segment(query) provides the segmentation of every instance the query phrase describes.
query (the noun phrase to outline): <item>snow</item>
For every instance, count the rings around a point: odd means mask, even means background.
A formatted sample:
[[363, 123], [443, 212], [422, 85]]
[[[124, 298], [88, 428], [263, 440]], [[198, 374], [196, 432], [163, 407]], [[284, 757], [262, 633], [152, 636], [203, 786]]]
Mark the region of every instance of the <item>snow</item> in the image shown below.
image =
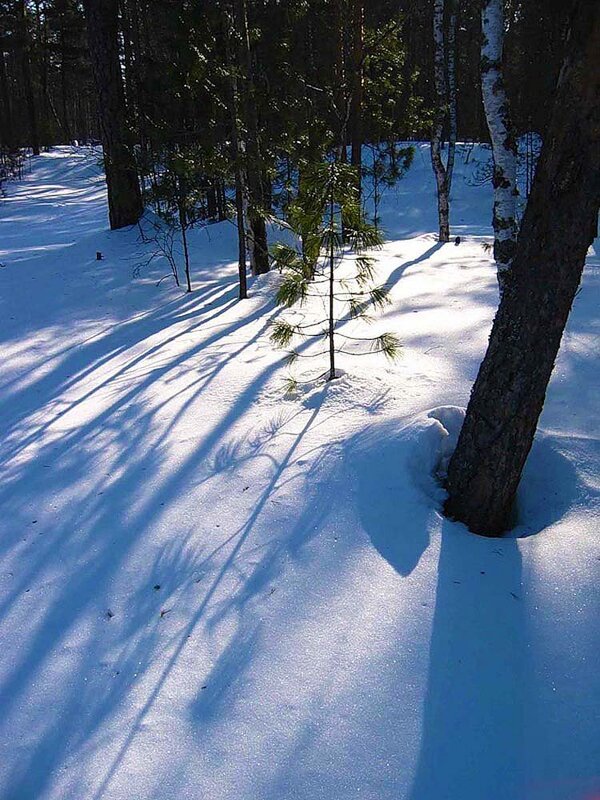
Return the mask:
[[512, 535], [496, 541], [477, 537], [439, 514], [443, 494], [435, 479], [453, 447], [497, 303], [497, 283], [489, 255], [491, 191], [467, 183], [473, 167], [457, 157], [451, 233], [462, 236], [460, 246], [436, 244], [434, 188], [427, 145], [419, 145], [411, 171], [382, 204], [388, 243], [377, 255], [379, 277], [391, 283], [393, 304], [369, 331], [391, 330], [402, 339], [401, 357], [391, 366], [382, 356], [340, 359], [343, 377], [328, 385], [312, 384], [286, 400], [282, 390], [287, 369], [268, 339], [277, 274], [251, 281], [251, 299], [237, 303], [235, 229], [226, 222], [191, 233], [194, 292], [189, 296], [158, 280], [169, 269], [158, 263], [131, 277], [144, 255], [136, 230], [108, 232], [104, 184], [96, 157], [83, 148], [60, 148], [32, 160], [30, 173], [0, 205], [0, 508], [0, 796], [9, 800], [198, 800], [592, 800], [600, 795], [598, 536], [600, 500], [597, 380], [600, 262], [595, 241], [572, 313], [519, 496], [518, 526]]

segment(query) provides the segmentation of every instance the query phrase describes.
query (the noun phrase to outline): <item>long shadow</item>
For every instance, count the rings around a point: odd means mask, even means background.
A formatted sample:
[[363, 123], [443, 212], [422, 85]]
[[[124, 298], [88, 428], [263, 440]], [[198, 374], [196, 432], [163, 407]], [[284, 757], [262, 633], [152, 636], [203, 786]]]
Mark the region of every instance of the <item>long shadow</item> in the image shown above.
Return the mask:
[[[19, 528], [35, 547], [20, 564], [9, 592], [3, 595], [4, 620], [8, 619], [13, 601], [45, 581], [49, 596], [45, 607], [34, 606], [27, 638], [0, 687], [0, 706], [4, 720], [26, 713], [23, 699], [29, 686], [48, 681], [48, 661], [86, 620], [83, 642], [72, 654], [53, 662], [68, 665], [69, 680], [60, 681], [55, 697], [62, 710], [60, 719], [49, 710], [38, 715], [35, 738], [25, 757], [14, 763], [9, 776], [10, 797], [38, 797], [47, 789], [57, 765], [71, 755], [93, 747], [93, 738], [130, 692], [136, 675], [145, 673], [157, 633], [150, 623], [156, 610], [151, 602], [136, 602], [135, 618], [93, 616], [93, 608], [113, 605], [109, 589], [177, 492], [200, 473], [218, 441], [249, 407], [279, 363], [264, 370], [231, 406], [203, 442], [170, 474], [155, 481], [153, 493], [146, 490], [148, 476], [161, 474], [168, 434], [182, 413], [228, 363], [262, 335], [265, 326], [225, 352], [203, 358], [201, 375], [184, 389], [190, 393], [181, 407], [156, 433], [155, 416], [177, 393], [161, 403], [144, 395], [156, 379], [167, 375], [197, 353], [269, 313], [268, 303], [262, 299], [251, 305], [245, 318], [223, 324], [180, 354], [167, 353], [166, 360], [122, 390], [88, 420], [58, 437], [46, 438], [47, 426], [36, 427], [29, 438], [11, 442], [17, 448], [4, 456], [12, 456], [28, 444], [38, 444], [35, 462], [12, 462], [2, 491], [3, 506], [14, 525], [11, 540], [20, 545]], [[156, 311], [144, 314], [115, 330], [109, 329], [80, 347], [68, 350], [44, 376], [13, 392], [3, 412], [14, 433], [24, 427], [29, 413], [45, 407], [54, 422], [102, 389], [112, 390], [147, 360], [180, 337], [204, 328], [235, 301], [230, 278]], [[42, 502], [66, 495], [84, 476], [88, 476], [76, 500], [52, 516], [55, 529], [31, 533], [25, 528], [28, 501], [35, 496]], [[133, 357], [98, 385], [86, 390], [85, 381], [94, 371], [156, 333], [183, 321], [181, 329]], [[86, 684], [112, 648], [120, 649], [120, 671], [101, 680], [91, 680], [92, 693]], [[230, 543], [233, 549], [221, 570], [224, 577], [253, 526], [252, 522]], [[82, 386], [84, 395], [62, 405], [65, 391]], [[27, 480], [27, 492], [11, 496], [11, 484]]]
[[[138, 733], [177, 663], [187, 642], [198, 625], [203, 622], [209, 631], [226, 619], [236, 618], [236, 629], [208, 675], [197, 678], [203, 685], [190, 711], [193, 719], [202, 727], [209, 723], [226, 704], [232, 701], [237, 686], [252, 664], [261, 621], [242, 615], [246, 606], [267, 589], [268, 584], [277, 577], [284, 558], [297, 555], [333, 509], [327, 496], [315, 490], [315, 496], [306, 499], [305, 509], [290, 530], [277, 532], [269, 542], [260, 544], [260, 557], [256, 563], [249, 541], [259, 519], [272, 511], [267, 507], [275, 491], [286, 485], [285, 475], [306, 435], [320, 424], [330, 421], [330, 417], [317, 424], [320, 408], [318, 404], [304, 415], [301, 429], [297, 433], [285, 432], [292, 440], [278, 461], [263, 449], [277, 435], [285, 435], [278, 424], [263, 432], [259, 432], [249, 441], [233, 441], [225, 444], [217, 451], [206, 480], [216, 471], [239, 468], [241, 462], [265, 457], [271, 465], [271, 475], [244, 523], [198, 565], [201, 574], [208, 571], [210, 559], [229, 548], [229, 552], [211, 580], [193, 616], [179, 633], [172, 653], [159, 675], [93, 796], [94, 800], [104, 797], [136, 738]], [[240, 576], [239, 588], [223, 599], [218, 600], [218, 592], [225, 579], [234, 570]], [[327, 443], [312, 461], [312, 473], [339, 443], [333, 441]], [[229, 426], [225, 423], [218, 428], [223, 434]], [[246, 571], [248, 555], [252, 566]], [[291, 422], [287, 417], [280, 425]], [[289, 521], [284, 517], [282, 525]]]
[[[228, 408], [222, 418], [193, 452], [150, 493], [143, 491], [146, 475], [160, 472], [165, 431], [157, 441], [152, 441], [152, 420], [158, 409], [153, 402], [147, 409], [136, 385], [89, 422], [62, 439], [44, 446], [38, 457], [33, 491], [38, 483], [43, 494], [51, 493], [53, 485], [60, 490], [77, 483], [80, 475], [99, 472], [94, 459], [96, 440], [110, 430], [122, 441], [114, 461], [106, 464], [107, 473], [100, 472], [88, 493], [40, 548], [43, 552], [26, 569], [4, 602], [5, 611], [15, 599], [45, 571], [52, 569], [68, 555], [67, 564], [75, 557], [76, 573], [60, 590], [37, 625], [33, 625], [31, 638], [0, 688], [0, 706], [5, 716], [19, 703], [25, 689], [35, 681], [48, 658], [98, 600], [97, 588], [109, 586], [133, 549], [189, 480], [205, 473], [209, 457], [226, 432], [252, 406], [257, 394], [280, 365], [276, 363], [263, 370]], [[55, 741], [56, 725], [48, 723], [33, 755], [14, 769], [10, 785], [38, 797], [51, 778], [53, 768], [69, 750], [87, 745], [93, 734], [130, 689], [130, 681], [119, 679], [106, 698], [91, 698], [87, 722], [81, 726], [81, 736], [71, 728]], [[232, 549], [190, 625], [195, 626], [225, 576], [233, 565], [240, 549], [253, 528], [255, 516], [231, 540]], [[200, 394], [220, 369], [262, 334], [264, 327], [232, 353], [219, 360], [197, 385], [187, 403]], [[141, 719], [152, 706], [186, 642], [183, 636], [154, 689], [149, 695]], [[81, 713], [81, 697], [84, 693], [79, 676], [67, 702], [66, 722]], [[92, 643], [75, 672], [85, 677], [93, 667], [98, 650]], [[142, 652], [136, 672], [143, 674], [150, 650], [144, 643], [143, 631], [139, 647]], [[43, 472], [44, 461], [51, 455], [61, 467], [46, 476]], [[217, 340], [241, 326], [237, 321], [209, 339]], [[264, 315], [265, 309], [263, 304], [244, 319], [244, 324]], [[165, 371], [191, 355], [189, 350], [167, 363]], [[125, 402], [126, 418], [113, 425], [113, 416], [119, 413]], [[135, 736], [138, 727], [134, 724], [129, 733], [123, 755]], [[270, 493], [266, 490], [261, 502], [263, 507]], [[145, 386], [153, 381], [150, 376], [142, 382]], [[206, 340], [192, 350], [207, 346]], [[95, 630], [91, 635], [94, 643], [98, 634]], [[34, 760], [39, 755], [41, 770]], [[100, 704], [96, 718], [93, 710]], [[139, 450], [139, 460], [133, 455]]]
[[[32, 614], [29, 638], [0, 688], [0, 706], [4, 720], [23, 710], [23, 692], [36, 680], [49, 680], [45, 670], [47, 658], [60, 652], [62, 643], [70, 637], [93, 607], [104, 602], [107, 609], [115, 602], [109, 595], [111, 583], [144, 534], [143, 527], [128, 525], [130, 506], [138, 497], [146, 475], [160, 466], [161, 455], [158, 450], [147, 450], [143, 445], [149, 431], [140, 406], [140, 414], [133, 413], [130, 425], [119, 435], [123, 443], [123, 453], [115, 461], [105, 464], [121, 476], [114, 481], [100, 473], [72, 511], [65, 510], [60, 526], [46, 533], [41, 557], [34, 563], [24, 585], [37, 589], [38, 575], [50, 580], [52, 598], [43, 614]], [[98, 614], [81, 633], [85, 640], [79, 651], [81, 655], [65, 669], [54, 696], [58, 703], [64, 698], [60, 719], [49, 707], [39, 716], [35, 747], [24, 758], [15, 762], [8, 780], [8, 797], [40, 797], [52, 778], [54, 769], [68, 754], [81, 748], [131, 689], [133, 666], [141, 672], [146, 668], [154, 631], [141, 623], [134, 636], [127, 636], [120, 616], [110, 619]], [[58, 488], [73, 485], [81, 473], [99, 471], [92, 453], [81, 441], [76, 456], [52, 478]], [[131, 643], [130, 653], [123, 656], [119, 675], [106, 674], [105, 679], [91, 681], [95, 688], [91, 691], [87, 681], [98, 669], [115, 641]], [[54, 581], [58, 564], [60, 568], [60, 582]]]
[[401, 264], [391, 272], [386, 281], [387, 285], [392, 286], [396, 284], [407, 270], [412, 267], [427, 260], [442, 248], [445, 244], [437, 242], [416, 258]]
[[481, 798], [487, 800], [521, 799], [527, 754], [523, 734], [524, 699], [526, 695], [526, 634], [520, 551], [516, 540], [502, 540], [494, 543], [476, 538], [456, 525], [447, 522], [443, 525], [434, 616], [430, 647], [428, 682], [423, 712], [421, 749], [409, 800], [430, 800], [434, 798]]
[[[470, 534], [461, 526], [444, 521], [442, 525], [435, 604], [429, 653], [429, 668], [423, 712], [421, 745], [413, 781], [407, 799], [422, 800], [471, 798], [478, 800], [520, 800], [525, 756], [522, 719], [526, 689], [526, 631], [519, 545], [516, 539], [490, 540]], [[414, 570], [429, 544], [430, 518], [441, 495], [431, 474], [435, 459], [425, 435], [401, 435], [398, 429], [384, 432], [375, 428], [373, 441], [363, 435], [349, 450], [350, 460], [359, 478], [358, 507], [363, 527], [377, 551], [404, 578]]]
[[[362, 527], [371, 539], [373, 545], [400, 575], [407, 576], [413, 571], [429, 544], [427, 520], [429, 509], [421, 503], [416, 503], [414, 489], [406, 482], [407, 468], [413, 454], [411, 443], [403, 443], [398, 434], [397, 425], [389, 429], [388, 435], [384, 435], [380, 426], [375, 425], [371, 431], [367, 431], [346, 444], [346, 452], [349, 463], [356, 475], [358, 484], [357, 503]], [[392, 512], [392, 508], [402, 507], [401, 517]]]
[[[232, 331], [240, 329], [241, 325], [234, 323], [219, 334], [215, 334], [166, 364], [153, 370], [141, 381], [134, 383], [132, 387], [99, 413], [88, 423], [63, 436], [58, 444], [51, 442], [41, 447], [34, 469], [29, 468], [29, 480], [33, 485], [40, 483], [40, 491], [48, 489], [48, 475], [45, 471], [46, 463], [61, 464], [80, 451], [85, 452], [85, 444], [93, 441], [110, 425], [123, 409], [135, 409], [145, 391], [159, 377], [171, 371], [180, 363]], [[219, 359], [198, 379], [192, 387], [186, 386], [185, 391], [189, 391], [189, 396], [179, 409], [162, 428], [162, 434], [152, 443], [156, 453], [161, 453], [160, 449], [167, 440], [170, 432], [184, 412], [230, 362], [261, 337], [269, 323], [268, 319], [261, 328], [238, 348]], [[11, 591], [0, 605], [0, 614], [6, 613], [12, 603], [32, 580], [39, 567], [39, 560], [31, 562]], [[146, 431], [151, 430], [151, 421], [169, 403], [175, 399], [175, 394], [161, 404], [153, 404], [139, 417]], [[22, 479], [21, 473], [17, 472], [6, 481], [0, 492], [0, 502], [8, 503], [14, 486]], [[263, 316], [263, 308], [246, 318], [245, 325]], [[53, 479], [61, 486], [59, 480], [60, 470], [55, 465]], [[64, 478], [63, 486], [72, 484], [73, 478]], [[130, 442], [123, 450], [123, 457], [132, 446]], [[126, 426], [126, 417], [118, 424]], [[1, 549], [6, 549], [9, 545], [8, 540]], [[44, 549], [42, 560], [47, 556]], [[107, 382], [114, 380], [114, 375]]]
[[[129, 729], [128, 733], [117, 754], [109, 766], [102, 781], [93, 796], [93, 800], [100, 800], [107, 790], [113, 778], [127, 754], [146, 716], [152, 707], [178, 659], [190, 636], [202, 618], [225, 577], [233, 567], [274, 489], [304, 437], [313, 423], [318, 413], [318, 407], [311, 414], [279, 464], [273, 472], [271, 478], [259, 498], [247, 520], [229, 540], [232, 544], [232, 549], [207, 590], [194, 615], [185, 628], [173, 653], [167, 662], [153, 688]], [[236, 635], [234, 651], [239, 656], [238, 645], [244, 644], [245, 660], [239, 661], [232, 667], [228, 655], [232, 649], [227, 649], [217, 664], [217, 678], [212, 682], [211, 691], [206, 703], [202, 703], [203, 715], [208, 716], [206, 705], [214, 706], [225, 688], [231, 684], [233, 677], [232, 668], [237, 676], [241, 673], [240, 667], [248, 663], [252, 653], [253, 634], [244, 630], [242, 637]], [[246, 587], [244, 592], [254, 594], [256, 590], [256, 581], [254, 586]]]
[[[183, 317], [192, 317], [194, 323], [185, 329], [169, 335], [142, 353], [134, 357], [103, 382], [84, 393], [76, 400], [64, 406], [25, 436], [19, 434], [12, 449], [6, 445], [10, 443], [10, 434], [22, 420], [86, 378], [109, 361], [124, 353], [142, 341], [180, 321], [178, 302], [151, 314], [144, 315], [138, 320], [107, 333], [74, 350], [51, 371], [22, 389], [10, 394], [5, 402], [0, 404], [0, 418], [4, 416], [4, 431], [7, 438], [2, 455], [4, 462], [13, 457], [42, 436], [45, 431], [62, 417], [101, 389], [125, 374], [129, 370], [182, 337], [202, 328], [228, 310], [234, 302], [235, 289], [229, 289], [209, 304], [213, 313], [209, 317], [202, 314], [203, 306], [195, 313], [191, 312]], [[161, 374], [170, 370], [179, 363], [225, 336], [231, 331], [239, 327], [239, 322], [233, 322], [172, 361], [133, 387], [128, 398], [122, 398], [117, 402], [122, 403], [144, 389]], [[245, 325], [261, 316], [265, 309], [261, 308], [245, 320]]]

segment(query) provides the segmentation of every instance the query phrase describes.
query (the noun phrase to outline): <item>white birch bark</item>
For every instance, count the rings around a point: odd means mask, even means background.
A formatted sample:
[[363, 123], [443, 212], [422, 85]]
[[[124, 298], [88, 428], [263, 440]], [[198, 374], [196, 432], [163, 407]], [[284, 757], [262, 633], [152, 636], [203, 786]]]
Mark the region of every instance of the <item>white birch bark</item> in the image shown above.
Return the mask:
[[439, 228], [439, 242], [449, 242], [449, 205], [447, 172], [442, 157], [441, 149], [442, 143], [443, 127], [447, 109], [447, 91], [445, 69], [444, 22], [444, 0], [434, 0], [433, 28], [434, 50], [434, 81], [437, 98], [436, 102], [437, 106], [432, 129], [431, 146], [431, 159], [437, 187]]
[[457, 134], [457, 101], [456, 78], [456, 41], [457, 19], [457, 0], [450, 0], [450, 8], [447, 41], [448, 98], [449, 132], [447, 171], [447, 190], [450, 197], [455, 157]]
[[518, 193], [516, 181], [516, 143], [510, 120], [509, 105], [505, 87], [502, 64], [504, 32], [504, 17], [503, 0], [483, 0], [482, 11], [482, 33], [481, 70], [482, 92], [486, 118], [491, 140], [494, 163], [493, 183], [494, 191], [493, 225], [494, 231], [494, 257], [497, 265], [499, 285], [502, 292], [515, 250], [517, 234], [516, 205]]

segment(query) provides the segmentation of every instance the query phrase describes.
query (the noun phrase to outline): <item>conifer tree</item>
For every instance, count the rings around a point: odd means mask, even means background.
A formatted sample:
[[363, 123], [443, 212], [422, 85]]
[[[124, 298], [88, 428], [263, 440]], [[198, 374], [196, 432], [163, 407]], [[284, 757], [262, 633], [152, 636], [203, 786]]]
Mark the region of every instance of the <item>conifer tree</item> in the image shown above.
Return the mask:
[[[326, 316], [313, 322], [299, 323], [279, 319], [275, 324], [271, 338], [278, 347], [288, 348], [294, 341], [313, 338], [326, 341], [326, 349], [315, 354], [302, 354], [292, 347], [287, 353], [290, 364], [300, 357], [313, 358], [328, 355], [328, 368], [323, 375], [328, 381], [337, 377], [336, 355], [347, 352], [338, 340], [367, 342], [369, 350], [350, 354], [363, 355], [369, 352], [382, 352], [391, 360], [397, 355], [399, 344], [397, 338], [389, 332], [370, 338], [348, 336], [340, 329], [343, 323], [351, 319], [369, 319], [370, 310], [382, 309], [388, 302], [386, 286], [373, 286], [374, 276], [373, 260], [365, 252], [382, 246], [382, 238], [375, 226], [366, 220], [362, 211], [354, 167], [333, 161], [305, 167], [301, 193], [288, 210], [287, 226], [295, 236], [293, 244], [279, 243], [272, 248], [274, 263], [285, 275], [277, 294], [277, 302], [287, 308], [304, 305], [309, 298], [320, 298], [326, 302]], [[344, 256], [353, 254], [352, 274], [337, 276], [337, 269]], [[290, 383], [292, 388], [296, 382], [293, 378]]]
[[118, 25], [118, 3], [114, 0], [84, 0], [91, 62], [97, 91], [98, 109], [107, 185], [110, 227], [116, 229], [134, 224], [138, 221], [143, 211], [135, 158], [128, 126], [120, 63]]

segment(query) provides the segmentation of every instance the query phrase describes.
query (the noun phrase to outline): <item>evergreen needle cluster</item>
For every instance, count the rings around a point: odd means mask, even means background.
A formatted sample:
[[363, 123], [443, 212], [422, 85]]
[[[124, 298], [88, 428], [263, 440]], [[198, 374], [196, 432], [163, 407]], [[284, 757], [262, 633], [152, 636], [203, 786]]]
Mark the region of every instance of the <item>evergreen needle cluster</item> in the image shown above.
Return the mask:
[[[374, 284], [374, 264], [367, 252], [381, 247], [383, 240], [377, 228], [366, 219], [361, 206], [356, 171], [352, 166], [333, 161], [308, 166], [302, 172], [298, 194], [287, 210], [287, 227], [293, 234], [293, 243], [277, 243], [272, 249], [274, 264], [284, 274], [276, 299], [279, 305], [289, 309], [295, 306], [302, 307], [309, 298], [316, 297], [326, 301], [325, 316], [315, 321], [301, 324], [282, 319], [274, 322], [271, 339], [276, 346], [287, 349], [289, 364], [299, 359], [328, 356], [327, 381], [336, 378], [336, 355], [349, 352], [344, 349], [344, 341], [365, 342], [365, 349], [352, 355], [380, 352], [392, 360], [397, 356], [400, 345], [395, 335], [388, 332], [375, 337], [356, 337], [345, 334], [341, 329], [344, 323], [352, 319], [371, 321], [373, 312], [383, 309], [388, 303], [387, 287]], [[307, 339], [322, 339], [326, 347], [317, 353], [300, 353], [297, 345]], [[337, 268], [345, 255], [354, 255], [352, 274], [338, 277]], [[297, 382], [291, 379], [290, 388]]]

